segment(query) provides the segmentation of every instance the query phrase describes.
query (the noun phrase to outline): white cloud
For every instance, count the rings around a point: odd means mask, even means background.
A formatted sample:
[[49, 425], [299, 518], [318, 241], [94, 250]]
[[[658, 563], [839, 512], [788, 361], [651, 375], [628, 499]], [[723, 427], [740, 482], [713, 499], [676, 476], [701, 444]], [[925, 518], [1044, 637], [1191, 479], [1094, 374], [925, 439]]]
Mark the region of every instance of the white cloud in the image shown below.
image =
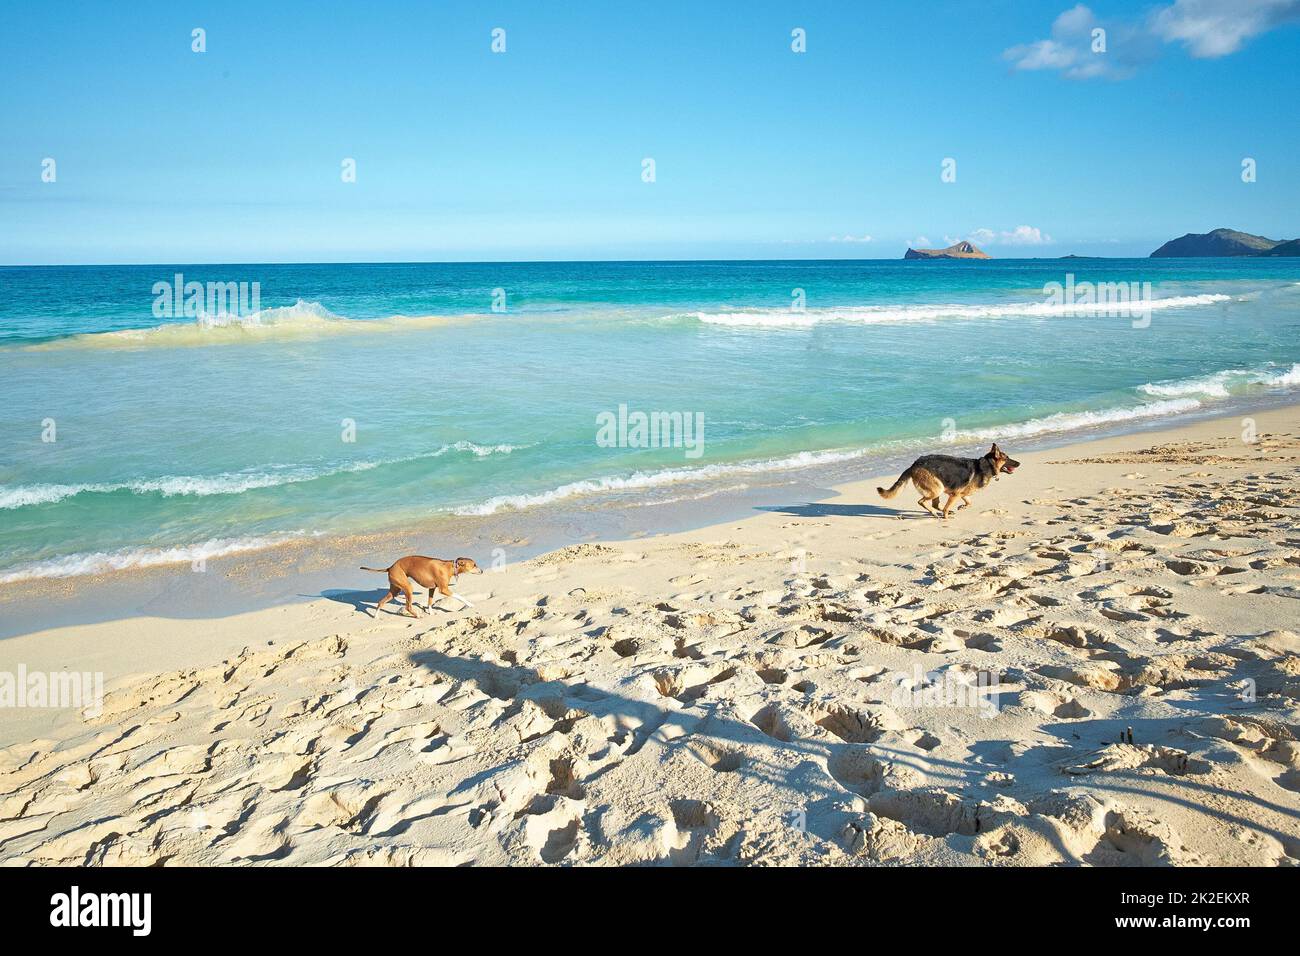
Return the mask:
[[[1085, 79], [1104, 76], [1122, 76], [1128, 71], [1128, 65], [1124, 59], [1113, 57], [1108, 49], [1108, 32], [1087, 5], [1079, 4], [1060, 14], [1052, 24], [1051, 38], [1014, 46], [1004, 51], [1003, 58], [1012, 62], [1015, 69], [1028, 71], [1048, 69], [1061, 71], [1064, 76], [1074, 79]], [[1104, 31], [1098, 37], [1095, 33], [1098, 29]]]
[[1060, 14], [1054, 22], [1053, 31], [1069, 36], [1075, 36], [1089, 32], [1094, 25], [1096, 19], [1089, 7], [1079, 4], [1074, 7]]
[[1058, 15], [1052, 25], [1050, 38], [1012, 46], [1003, 52], [1003, 58], [1011, 62], [1014, 69], [1024, 71], [1053, 70], [1070, 79], [1126, 78], [1139, 66], [1155, 57], [1159, 43], [1180, 43], [1196, 58], [1215, 58], [1237, 52], [1249, 39], [1300, 18], [1300, 0], [1176, 0], [1155, 10], [1143, 21], [1116, 21], [1103, 24], [1088, 7], [1080, 3]]
[[1039, 228], [1026, 225], [1020, 225], [1009, 231], [996, 231], [985, 228], [980, 228], [971, 232], [968, 238], [972, 242], [978, 244], [1021, 246], [1050, 244], [1054, 241], [1050, 236], [1042, 232]]
[[1006, 54], [1007, 58], [1016, 60], [1016, 69], [1026, 70], [1049, 69], [1066, 69], [1076, 62], [1078, 54], [1055, 40], [1048, 39], [1011, 48]]
[[1166, 42], [1181, 42], [1195, 58], [1216, 58], [1235, 53], [1247, 40], [1300, 17], [1300, 0], [1177, 0], [1172, 5], [1156, 11], [1150, 21], [1152, 31]]
[[869, 235], [855, 236], [846, 234], [841, 236], [830, 236], [827, 241], [834, 243], [869, 243], [873, 241], [873, 237]]

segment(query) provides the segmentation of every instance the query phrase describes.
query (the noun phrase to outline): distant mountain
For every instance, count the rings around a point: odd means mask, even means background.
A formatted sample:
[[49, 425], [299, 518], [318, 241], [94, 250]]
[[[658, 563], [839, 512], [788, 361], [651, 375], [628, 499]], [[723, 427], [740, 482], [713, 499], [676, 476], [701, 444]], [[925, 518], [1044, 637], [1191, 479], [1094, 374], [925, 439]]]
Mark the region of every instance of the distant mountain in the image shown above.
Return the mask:
[[1251, 256], [1267, 254], [1283, 242], [1224, 228], [1219, 228], [1205, 234], [1188, 234], [1167, 242], [1149, 256], [1153, 257], [1220, 257]]
[[915, 249], [908, 247], [903, 259], [990, 259], [988, 255], [968, 241], [962, 241], [943, 249]]
[[1291, 257], [1300, 256], [1300, 238], [1288, 241], [1282, 242], [1268, 250], [1257, 254], [1264, 257], [1276, 257], [1280, 256]]

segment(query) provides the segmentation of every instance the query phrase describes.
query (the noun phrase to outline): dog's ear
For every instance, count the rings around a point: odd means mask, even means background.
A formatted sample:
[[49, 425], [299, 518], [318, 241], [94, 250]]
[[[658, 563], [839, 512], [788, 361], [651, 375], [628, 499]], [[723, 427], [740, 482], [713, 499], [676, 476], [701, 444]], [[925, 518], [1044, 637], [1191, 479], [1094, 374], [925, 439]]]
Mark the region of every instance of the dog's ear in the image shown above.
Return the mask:
[[995, 457], [1000, 454], [1000, 450], [995, 442], [993, 443], [990, 450], [989, 454]]

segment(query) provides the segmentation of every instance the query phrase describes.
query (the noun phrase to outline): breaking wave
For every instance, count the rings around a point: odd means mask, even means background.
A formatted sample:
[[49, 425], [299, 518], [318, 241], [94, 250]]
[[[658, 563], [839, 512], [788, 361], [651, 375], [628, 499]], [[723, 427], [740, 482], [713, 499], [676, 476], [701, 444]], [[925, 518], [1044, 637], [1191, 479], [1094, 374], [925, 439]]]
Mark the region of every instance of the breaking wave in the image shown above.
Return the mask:
[[229, 314], [202, 314], [188, 322], [174, 322], [146, 328], [78, 334], [23, 347], [28, 350], [46, 350], [72, 348], [131, 349], [150, 347], [183, 347], [316, 338], [340, 334], [412, 330], [437, 326], [453, 321], [451, 316], [392, 316], [380, 319], [352, 319], [334, 314], [319, 303], [300, 299], [294, 305], [263, 309], [245, 316]]
[[584, 496], [642, 490], [723, 477], [800, 469], [820, 465], [840, 463], [914, 449], [931, 448], [940, 443], [957, 444], [1035, 437], [1050, 434], [1088, 430], [1136, 420], [1155, 419], [1192, 412], [1202, 407], [1202, 402], [1192, 398], [1179, 398], [1105, 409], [1063, 412], [1019, 422], [959, 431], [950, 438], [938, 436], [892, 441], [854, 449], [799, 453], [784, 457], [737, 463], [633, 473], [572, 482], [543, 492], [495, 496], [481, 503], [456, 509], [455, 514], [466, 516], [483, 516], [511, 510], [521, 510]]
[[215, 539], [198, 544], [165, 548], [130, 548], [107, 552], [86, 553], [39, 561], [0, 573], [0, 584], [40, 578], [57, 578], [99, 574], [129, 569], [180, 563], [190, 563], [223, 557], [234, 553], [264, 549], [308, 536], [302, 533], [262, 537]]
[[1129, 303], [1062, 303], [1034, 302], [978, 305], [964, 304], [937, 304], [854, 306], [797, 311], [774, 309], [760, 309], [730, 312], [698, 312], [690, 314], [705, 324], [738, 327], [806, 328], [823, 323], [884, 324], [928, 323], [947, 319], [973, 319], [1019, 317], [1053, 317], [1127, 315], [1130, 309], [1136, 311], [1199, 307], [1232, 300], [1228, 294], [1206, 294], [1176, 296]]
[[572, 482], [545, 492], [496, 496], [482, 503], [455, 509], [456, 514], [466, 516], [484, 516], [507, 510], [519, 510], [585, 495], [656, 488], [685, 482], [709, 480], [730, 475], [786, 470], [849, 461], [868, 453], [868, 448], [844, 451], [800, 452], [786, 457], [756, 461], [645, 472], [639, 471], [626, 476], [612, 476]]
[[1300, 387], [1300, 362], [1284, 370], [1278, 371], [1276, 366], [1260, 369], [1230, 369], [1196, 377], [1145, 384], [1139, 387], [1140, 392], [1155, 397], [1204, 396], [1214, 398], [1227, 398], [1242, 391], [1256, 387], [1275, 388]]
[[155, 494], [165, 497], [231, 495], [258, 489], [318, 480], [336, 475], [362, 472], [388, 465], [438, 458], [453, 452], [467, 453], [479, 459], [499, 454], [507, 454], [531, 446], [506, 444], [482, 445], [466, 441], [459, 441], [427, 453], [396, 458], [351, 462], [315, 468], [303, 466], [267, 466], [263, 470], [228, 473], [209, 476], [167, 476], [118, 482], [67, 484], [35, 484], [0, 487], [0, 511], [52, 503], [85, 494], [107, 494], [126, 492], [140, 495]]

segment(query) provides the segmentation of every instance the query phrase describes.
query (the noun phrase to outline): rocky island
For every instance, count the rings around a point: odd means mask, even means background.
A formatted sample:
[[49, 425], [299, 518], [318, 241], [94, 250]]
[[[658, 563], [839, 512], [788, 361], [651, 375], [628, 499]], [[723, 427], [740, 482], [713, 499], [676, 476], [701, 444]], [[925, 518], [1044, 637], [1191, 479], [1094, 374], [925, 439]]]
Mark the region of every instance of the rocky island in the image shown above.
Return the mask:
[[1169, 241], [1149, 255], [1153, 258], [1176, 257], [1300, 256], [1300, 240], [1282, 241], [1225, 228], [1220, 228], [1204, 234], [1188, 234]]
[[990, 259], [988, 255], [968, 241], [962, 241], [943, 249], [915, 249], [908, 247], [903, 259]]
[[1293, 257], [1300, 256], [1300, 239], [1295, 239], [1282, 242], [1268, 250], [1255, 254], [1264, 257]]

